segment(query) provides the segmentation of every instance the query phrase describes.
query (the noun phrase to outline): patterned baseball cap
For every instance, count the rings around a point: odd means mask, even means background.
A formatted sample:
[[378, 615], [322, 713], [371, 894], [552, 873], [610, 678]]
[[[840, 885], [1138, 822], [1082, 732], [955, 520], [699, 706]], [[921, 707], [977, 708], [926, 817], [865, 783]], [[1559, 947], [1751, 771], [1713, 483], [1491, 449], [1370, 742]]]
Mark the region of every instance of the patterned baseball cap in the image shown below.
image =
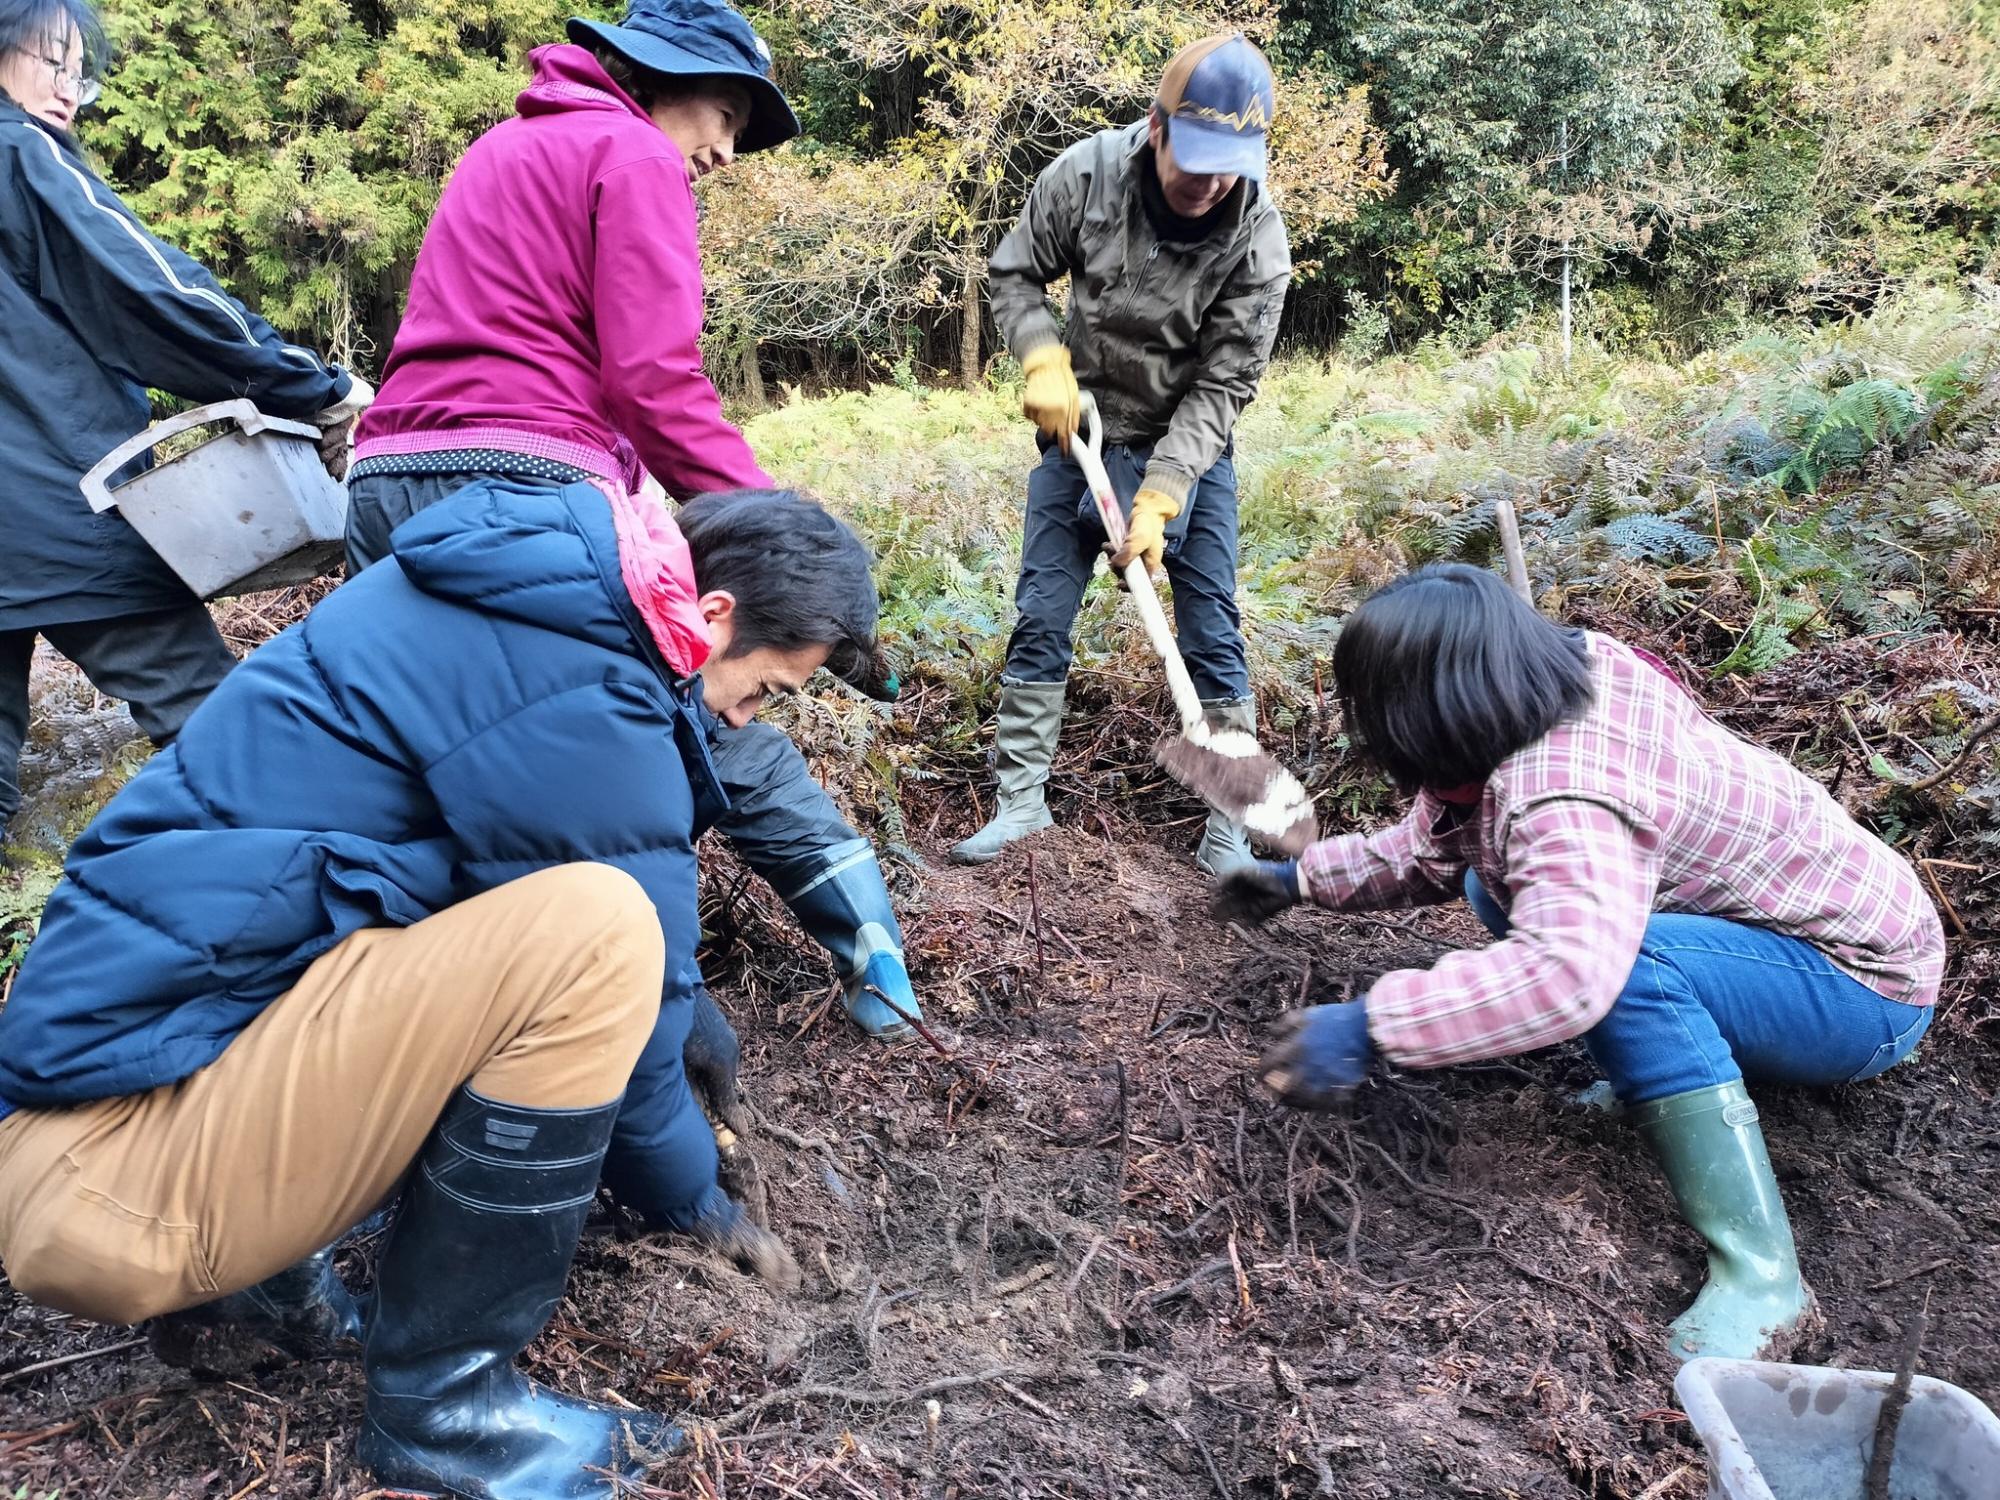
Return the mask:
[[1188, 173], [1200, 175], [1235, 175], [1262, 182], [1267, 168], [1266, 137], [1275, 112], [1275, 91], [1271, 67], [1262, 52], [1239, 31], [1212, 36], [1184, 48], [1167, 66], [1158, 95], [1159, 109], [1170, 119], [1169, 144], [1175, 164]]

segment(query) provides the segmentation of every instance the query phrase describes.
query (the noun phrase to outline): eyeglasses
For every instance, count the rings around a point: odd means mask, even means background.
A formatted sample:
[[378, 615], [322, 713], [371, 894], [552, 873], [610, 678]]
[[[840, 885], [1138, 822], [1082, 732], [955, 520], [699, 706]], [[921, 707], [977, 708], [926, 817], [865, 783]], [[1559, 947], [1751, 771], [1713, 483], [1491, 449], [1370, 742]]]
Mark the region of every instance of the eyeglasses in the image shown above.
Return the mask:
[[101, 96], [102, 82], [81, 71], [66, 68], [63, 60], [25, 52], [24, 55], [36, 58], [50, 69], [50, 86], [59, 94], [67, 87], [77, 100], [79, 107], [91, 105]]

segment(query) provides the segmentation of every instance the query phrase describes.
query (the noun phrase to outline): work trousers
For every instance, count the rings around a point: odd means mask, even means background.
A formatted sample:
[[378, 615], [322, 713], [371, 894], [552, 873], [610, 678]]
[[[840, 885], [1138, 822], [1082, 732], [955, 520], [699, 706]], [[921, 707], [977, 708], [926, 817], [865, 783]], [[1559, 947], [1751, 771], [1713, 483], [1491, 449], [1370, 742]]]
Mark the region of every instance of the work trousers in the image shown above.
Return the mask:
[[207, 1067], [170, 1086], [67, 1108], [19, 1110], [0, 1121], [0, 1262], [16, 1290], [35, 1301], [102, 1322], [130, 1323], [204, 1302], [260, 1282], [337, 1238], [392, 1196], [451, 1096], [464, 1083], [494, 1101], [543, 1110], [598, 1108], [619, 1098], [660, 1011], [665, 954], [658, 916], [639, 883], [609, 866], [572, 863], [525, 876], [409, 926], [357, 932], [314, 963]]
[[0, 631], [0, 825], [4, 825], [20, 806], [19, 763], [29, 724], [29, 678], [37, 634], [82, 669], [94, 686], [107, 696], [125, 701], [137, 725], [159, 746], [171, 741], [192, 713], [235, 664], [236, 658], [223, 640], [205, 606], [191, 602], [186, 606], [126, 616]]
[[[1635, 966], [1608, 1014], [1582, 1039], [1621, 1103], [1632, 1105], [1742, 1080], [1798, 1085], [1830, 1085], [1872, 1078], [1909, 1055], [1928, 1029], [1934, 1009], [1888, 999], [1838, 968], [1823, 952], [1807, 941], [1720, 917], [1658, 912], [1650, 918]], [[1491, 932], [1505, 938], [1512, 923], [1475, 874], [1467, 873], [1466, 900]]]
[[[1029, 475], [1017, 596], [1017, 619], [1008, 644], [1005, 673], [1009, 680], [1025, 683], [1064, 682], [1072, 662], [1074, 620], [1106, 538], [1081, 468], [1054, 444], [1047, 444], [1041, 462]], [[1251, 695], [1236, 592], [1238, 523], [1236, 474], [1230, 449], [1197, 481], [1180, 515], [1167, 526], [1163, 568], [1171, 585], [1177, 641], [1198, 696], [1205, 701], [1240, 701]], [[1152, 451], [1149, 445], [1107, 445], [1102, 456], [1114, 490], [1127, 515]]]

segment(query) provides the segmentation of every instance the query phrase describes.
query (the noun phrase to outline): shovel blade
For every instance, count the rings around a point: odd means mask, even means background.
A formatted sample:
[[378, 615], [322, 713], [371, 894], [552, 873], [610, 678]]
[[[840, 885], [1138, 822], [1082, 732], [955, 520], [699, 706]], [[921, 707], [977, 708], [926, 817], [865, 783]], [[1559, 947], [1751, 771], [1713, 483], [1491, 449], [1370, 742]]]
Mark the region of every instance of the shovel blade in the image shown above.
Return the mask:
[[1155, 760], [1170, 776], [1245, 830], [1252, 840], [1294, 859], [1317, 838], [1318, 830], [1310, 798], [1299, 781], [1249, 735], [1238, 731], [1210, 731], [1198, 726], [1162, 740], [1155, 749]]

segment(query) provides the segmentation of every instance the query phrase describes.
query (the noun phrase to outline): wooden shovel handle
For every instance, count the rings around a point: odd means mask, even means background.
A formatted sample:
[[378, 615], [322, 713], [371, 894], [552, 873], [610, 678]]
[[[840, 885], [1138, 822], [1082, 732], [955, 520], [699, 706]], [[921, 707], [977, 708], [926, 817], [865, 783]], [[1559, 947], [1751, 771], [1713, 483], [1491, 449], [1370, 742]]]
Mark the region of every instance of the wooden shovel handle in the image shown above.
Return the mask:
[[[1144, 560], [1135, 556], [1122, 571], [1149, 640], [1163, 664], [1184, 731], [1203, 723], [1203, 710]], [[1102, 423], [1094, 398], [1087, 392], [1081, 394], [1079, 427], [1070, 444], [1070, 453], [1082, 469], [1113, 551], [1123, 546], [1126, 538], [1126, 523], [1101, 457]]]
[[1510, 583], [1518, 594], [1532, 609], [1535, 605], [1533, 591], [1527, 570], [1516, 510], [1513, 501], [1504, 499], [1495, 501], [1496, 524]]

